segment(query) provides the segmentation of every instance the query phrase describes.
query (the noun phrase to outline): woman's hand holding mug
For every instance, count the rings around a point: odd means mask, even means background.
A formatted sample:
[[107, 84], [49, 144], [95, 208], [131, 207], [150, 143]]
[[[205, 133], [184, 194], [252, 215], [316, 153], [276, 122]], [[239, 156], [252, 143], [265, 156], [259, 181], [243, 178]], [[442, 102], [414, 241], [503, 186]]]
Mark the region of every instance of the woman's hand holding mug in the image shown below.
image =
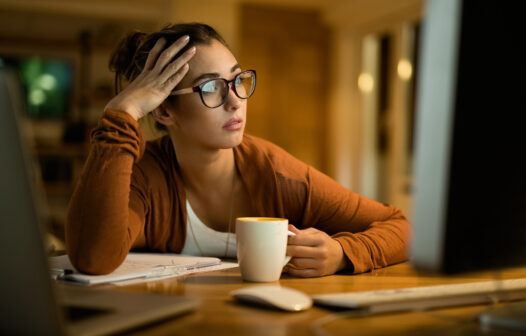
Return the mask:
[[296, 277], [315, 277], [333, 274], [341, 270], [349, 267], [350, 263], [344, 253], [341, 244], [336, 240], [332, 238], [324, 232], [313, 228], [308, 228], [304, 230], [298, 230], [294, 225], [289, 225], [289, 230], [297, 235], [288, 237], [287, 255], [292, 257], [288, 265], [285, 267], [284, 272]]

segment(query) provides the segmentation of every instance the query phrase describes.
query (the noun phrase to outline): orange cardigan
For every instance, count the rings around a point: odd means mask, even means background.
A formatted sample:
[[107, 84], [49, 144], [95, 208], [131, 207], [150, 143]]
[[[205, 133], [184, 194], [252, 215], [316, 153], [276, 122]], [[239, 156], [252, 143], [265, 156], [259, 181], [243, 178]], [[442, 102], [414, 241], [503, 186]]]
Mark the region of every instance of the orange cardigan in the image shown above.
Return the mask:
[[[168, 136], [146, 143], [140, 125], [124, 111], [107, 110], [91, 134], [92, 146], [80, 179], [69, 205], [66, 228], [66, 249], [72, 264], [80, 271], [92, 274], [104, 274], [112, 271], [119, 266], [132, 247], [154, 251], [179, 253], [184, 245], [186, 234], [186, 201], [185, 192], [175, 152]], [[241, 144], [234, 148], [235, 161], [243, 183], [251, 197], [253, 216], [281, 217], [286, 218], [300, 229], [314, 227], [325, 232], [340, 242], [346, 256], [352, 264], [354, 273], [363, 272], [405, 260], [410, 225], [400, 210], [363, 197], [343, 187], [327, 176], [295, 158], [276, 145], [256, 137], [245, 135]]]

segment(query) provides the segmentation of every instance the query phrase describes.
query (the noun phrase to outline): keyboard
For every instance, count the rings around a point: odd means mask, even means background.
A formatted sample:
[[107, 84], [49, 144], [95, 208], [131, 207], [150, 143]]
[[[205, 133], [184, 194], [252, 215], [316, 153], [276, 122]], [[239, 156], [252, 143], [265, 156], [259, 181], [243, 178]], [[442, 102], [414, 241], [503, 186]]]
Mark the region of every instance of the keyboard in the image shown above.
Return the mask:
[[436, 308], [466, 305], [485, 304], [495, 302], [526, 299], [526, 278], [521, 279], [512, 279], [481, 282], [415, 287], [384, 290], [379, 290], [312, 295], [313, 300], [316, 305], [345, 309], [365, 309], [372, 313], [376, 313], [415, 310], [424, 310]]

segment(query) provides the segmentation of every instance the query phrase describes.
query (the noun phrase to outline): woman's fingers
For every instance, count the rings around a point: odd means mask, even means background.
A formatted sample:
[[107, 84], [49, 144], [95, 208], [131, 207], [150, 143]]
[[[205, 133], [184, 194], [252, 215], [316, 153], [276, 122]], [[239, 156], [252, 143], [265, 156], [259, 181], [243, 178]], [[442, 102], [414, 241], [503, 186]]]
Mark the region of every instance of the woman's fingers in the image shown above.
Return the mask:
[[150, 51], [143, 70], [128, 86], [110, 101], [106, 106], [108, 108], [120, 109], [128, 112], [134, 119], [138, 120], [159, 106], [166, 98], [188, 71], [188, 65], [185, 65], [195, 52], [195, 50], [187, 53], [177, 59], [167, 72], [164, 71], [166, 65], [171, 64], [171, 60], [189, 41], [189, 36], [183, 36], [163, 51], [167, 41], [161, 37]]
[[308, 229], [301, 231], [301, 235], [297, 233], [295, 236], [288, 236], [288, 244], [291, 245], [317, 246], [323, 242], [323, 237], [321, 236], [321, 232], [315, 229]]
[[286, 254], [294, 258], [294, 257], [309, 258], [323, 258], [323, 252], [319, 247], [315, 246], [290, 245], [288, 245], [286, 250]]
[[296, 234], [298, 234], [302, 231], [298, 229], [294, 226], [295, 225], [289, 223], [288, 228], [288, 230]]
[[315, 276], [320, 276], [328, 274], [333, 274], [346, 266], [342, 262], [346, 260], [340, 243], [332, 238], [324, 232], [318, 230], [313, 228], [300, 230], [296, 236], [292, 236], [288, 238], [288, 242], [286, 254], [292, 257], [286, 269], [289, 274], [302, 277]]
[[[163, 71], [159, 76], [159, 81], [162, 83], [167, 82], [165, 83], [169, 86], [174, 83], [174, 76], [179, 77], [175, 75], [177, 75], [182, 69], [186, 73], [187, 70], [184, 70], [183, 67], [188, 64], [191, 58], [195, 55], [196, 49], [195, 47], [192, 47], [186, 51], [179, 57], [173, 61], [168, 65], [166, 67]], [[173, 87], [170, 87], [170, 91], [178, 82], [178, 80]]]
[[166, 81], [166, 85], [170, 88], [170, 91], [179, 83], [186, 74], [188, 71], [189, 67], [188, 63], [186, 63], [174, 74]]
[[292, 267], [289, 266], [285, 267], [284, 272], [288, 273], [290, 275], [297, 277], [305, 277], [303, 278], [312, 277], [317, 277], [321, 276], [321, 274], [318, 269], [309, 268], [305, 269], [296, 269]]
[[321, 263], [320, 259], [311, 258], [307, 257], [303, 258], [304, 257], [294, 257], [296, 258], [291, 258], [291, 259], [287, 265], [297, 269], [306, 269], [310, 268], [314, 269], [319, 268]]
[[166, 42], [165, 38], [160, 37], [157, 41], [154, 46], [150, 51], [147, 58], [143, 71], [151, 70], [153, 67], [157, 59], [160, 52], [164, 46]]
[[166, 66], [172, 59], [189, 41], [189, 36], [183, 36], [176, 41], [162, 52], [159, 56], [153, 68], [154, 72], [161, 73]]

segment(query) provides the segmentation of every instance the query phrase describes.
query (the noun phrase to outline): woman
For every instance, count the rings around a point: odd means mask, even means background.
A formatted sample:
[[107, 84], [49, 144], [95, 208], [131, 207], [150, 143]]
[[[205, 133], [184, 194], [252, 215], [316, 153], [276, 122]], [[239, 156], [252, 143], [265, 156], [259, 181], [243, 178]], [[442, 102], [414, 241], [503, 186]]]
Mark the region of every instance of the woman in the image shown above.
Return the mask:
[[[362, 272], [405, 260], [409, 224], [401, 212], [395, 208], [367, 199], [344, 188], [328, 177], [296, 159], [278, 147], [261, 139], [244, 134], [247, 101], [255, 87], [255, 71], [242, 69], [222, 38], [209, 26], [202, 24], [180, 24], [168, 27], [154, 34], [134, 33], [123, 41], [112, 57], [111, 66], [116, 72], [116, 87], [123, 75], [130, 83], [108, 103], [98, 125], [92, 132], [92, 146], [82, 175], [70, 203], [66, 231], [67, 250], [73, 264], [81, 271], [93, 274], [109, 273], [121, 264], [130, 249], [226, 257], [235, 257], [236, 251], [233, 224], [236, 217], [247, 216], [287, 217], [296, 236], [289, 238], [287, 252], [292, 258], [285, 271], [294, 276], [305, 277], [328, 275], [339, 271]], [[168, 135], [147, 143], [137, 121], [149, 113]]]

